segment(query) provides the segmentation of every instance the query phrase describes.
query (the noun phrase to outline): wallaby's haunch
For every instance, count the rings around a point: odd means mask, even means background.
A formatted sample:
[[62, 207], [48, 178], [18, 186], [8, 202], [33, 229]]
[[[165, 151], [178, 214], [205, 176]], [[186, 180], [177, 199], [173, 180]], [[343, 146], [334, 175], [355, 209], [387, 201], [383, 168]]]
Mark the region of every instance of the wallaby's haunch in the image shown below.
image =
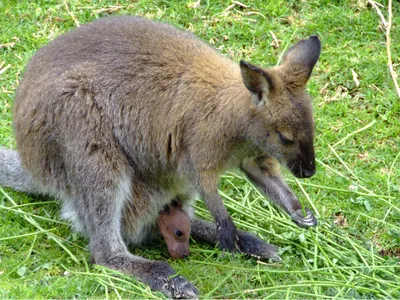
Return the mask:
[[[14, 123], [18, 152], [3, 149], [0, 153], [0, 184], [24, 191], [51, 195], [62, 200], [63, 216], [90, 239], [91, 258], [93, 262], [131, 274], [167, 296], [178, 297], [196, 297], [197, 289], [180, 276], [172, 276], [175, 272], [168, 264], [135, 256], [128, 252], [127, 244], [137, 244], [148, 237], [163, 206], [178, 198], [191, 218], [191, 234], [194, 238], [232, 251], [237, 250], [250, 255], [278, 260], [277, 248], [247, 233], [237, 230], [218, 193], [217, 187], [220, 174], [230, 168], [240, 168], [275, 204], [282, 207], [299, 226], [314, 226], [317, 222], [309, 209], [304, 217], [301, 205], [279, 175], [278, 162], [287, 166], [296, 177], [310, 177], [316, 172], [313, 144], [313, 117], [310, 97], [306, 94], [306, 84], [319, 57], [321, 45], [316, 35], [301, 41], [288, 50], [281, 65], [266, 70], [241, 61], [239, 65], [222, 56], [188, 32], [137, 17], [123, 16], [101, 19], [85, 25], [59, 37], [37, 52], [30, 61], [17, 91], [14, 106]], [[194, 218], [190, 206], [197, 192], [201, 195], [215, 220], [216, 225]]]

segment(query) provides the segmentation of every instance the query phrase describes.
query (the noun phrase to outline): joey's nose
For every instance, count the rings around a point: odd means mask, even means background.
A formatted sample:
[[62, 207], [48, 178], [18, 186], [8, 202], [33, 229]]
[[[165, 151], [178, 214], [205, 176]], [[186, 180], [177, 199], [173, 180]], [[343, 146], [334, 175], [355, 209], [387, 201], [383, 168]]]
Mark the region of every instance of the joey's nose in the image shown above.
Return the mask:
[[189, 256], [190, 253], [188, 249], [187, 251], [183, 251], [181, 255], [182, 257], [183, 258], [187, 258], [185, 257]]

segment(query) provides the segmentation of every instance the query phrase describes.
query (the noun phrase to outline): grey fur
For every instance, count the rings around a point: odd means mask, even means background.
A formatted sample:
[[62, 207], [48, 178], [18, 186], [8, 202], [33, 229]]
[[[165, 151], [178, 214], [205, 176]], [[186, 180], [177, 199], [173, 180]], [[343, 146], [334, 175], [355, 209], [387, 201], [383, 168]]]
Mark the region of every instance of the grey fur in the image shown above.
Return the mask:
[[316, 172], [313, 144], [313, 120], [310, 100], [305, 91], [305, 85], [319, 56], [320, 44], [316, 37], [301, 41], [288, 51], [281, 66], [269, 69], [262, 69], [243, 62], [240, 66], [221, 56], [191, 34], [167, 25], [136, 17], [121, 16], [101, 19], [85, 25], [59, 37], [37, 52], [30, 61], [18, 89], [14, 105], [14, 122], [18, 151], [0, 150], [0, 184], [26, 192], [48, 194], [61, 199], [64, 216], [89, 237], [92, 262], [123, 271], [134, 276], [170, 297], [196, 297], [197, 289], [180, 276], [169, 278], [176, 272], [166, 264], [131, 255], [126, 248], [129, 243], [137, 244], [149, 237], [160, 210], [173, 199], [178, 198], [192, 217], [191, 204], [196, 193], [200, 194], [216, 221], [216, 225], [192, 218], [192, 236], [231, 251], [238, 250], [253, 256], [278, 260], [277, 248], [249, 234], [237, 230], [218, 193], [217, 186], [220, 174], [230, 168], [241, 168], [258, 187], [290, 214], [295, 222], [303, 227], [317, 224], [309, 209], [306, 217], [302, 216], [300, 203], [280, 178], [276, 158], [299, 177], [310, 177]]
[[31, 194], [35, 194], [40, 193], [40, 189], [34, 184], [31, 177], [28, 173], [24, 171], [21, 164], [21, 160], [19, 155], [17, 151], [1, 148], [0, 149], [0, 184], [3, 186], [13, 187], [12, 188], [18, 191], [26, 192]]

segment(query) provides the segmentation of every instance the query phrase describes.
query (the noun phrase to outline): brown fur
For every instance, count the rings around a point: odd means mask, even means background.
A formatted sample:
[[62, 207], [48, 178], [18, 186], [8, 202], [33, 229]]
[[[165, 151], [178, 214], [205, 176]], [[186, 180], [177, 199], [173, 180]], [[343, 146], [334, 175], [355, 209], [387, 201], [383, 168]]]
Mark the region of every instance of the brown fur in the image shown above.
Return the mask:
[[[275, 204], [282, 207], [299, 226], [315, 226], [317, 221], [307, 208], [305, 217], [300, 203], [279, 175], [278, 164], [285, 164], [296, 177], [311, 177], [316, 171], [313, 143], [313, 120], [310, 97], [306, 93], [306, 83], [319, 56], [321, 46], [317, 36], [302, 40], [288, 50], [280, 67], [262, 69], [242, 61], [238, 64], [221, 56], [213, 49], [189, 33], [170, 26], [135, 17], [124, 16], [101, 19], [85, 25], [59, 37], [37, 52], [30, 61], [16, 94], [14, 106], [14, 124], [19, 155], [11, 150], [0, 151], [0, 183], [25, 191], [54, 195], [63, 201], [63, 217], [71, 220], [73, 225], [89, 237], [92, 261], [131, 274], [171, 297], [194, 297], [197, 293], [195, 287], [179, 276], [165, 263], [149, 261], [129, 254], [126, 244], [137, 244], [149, 237], [161, 209], [173, 199], [179, 199], [192, 221], [192, 237], [231, 251], [238, 251], [262, 258], [279, 259], [276, 247], [236, 228], [218, 193], [219, 176], [227, 169], [240, 168]], [[200, 194], [215, 220], [215, 225], [194, 218], [190, 208], [196, 193]]]

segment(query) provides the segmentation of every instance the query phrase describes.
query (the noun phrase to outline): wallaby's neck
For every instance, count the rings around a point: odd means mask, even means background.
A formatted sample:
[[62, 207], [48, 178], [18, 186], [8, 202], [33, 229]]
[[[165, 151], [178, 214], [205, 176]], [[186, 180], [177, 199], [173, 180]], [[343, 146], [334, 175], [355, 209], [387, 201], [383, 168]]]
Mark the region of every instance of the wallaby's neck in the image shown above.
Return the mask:
[[221, 152], [220, 160], [224, 161], [228, 159], [232, 156], [241, 157], [246, 153], [252, 150], [247, 140], [247, 136], [250, 117], [249, 113], [253, 105], [250, 92], [248, 91], [243, 82], [239, 65], [229, 60], [219, 56], [213, 57], [209, 57], [203, 60], [196, 60], [189, 71], [189, 85], [184, 88], [187, 90], [182, 92], [188, 94], [187, 99], [191, 98], [191, 103], [186, 107], [191, 109], [187, 111], [187, 115], [193, 118], [185, 118], [191, 122], [189, 136], [190, 139], [205, 139], [206, 143], [212, 144]]

